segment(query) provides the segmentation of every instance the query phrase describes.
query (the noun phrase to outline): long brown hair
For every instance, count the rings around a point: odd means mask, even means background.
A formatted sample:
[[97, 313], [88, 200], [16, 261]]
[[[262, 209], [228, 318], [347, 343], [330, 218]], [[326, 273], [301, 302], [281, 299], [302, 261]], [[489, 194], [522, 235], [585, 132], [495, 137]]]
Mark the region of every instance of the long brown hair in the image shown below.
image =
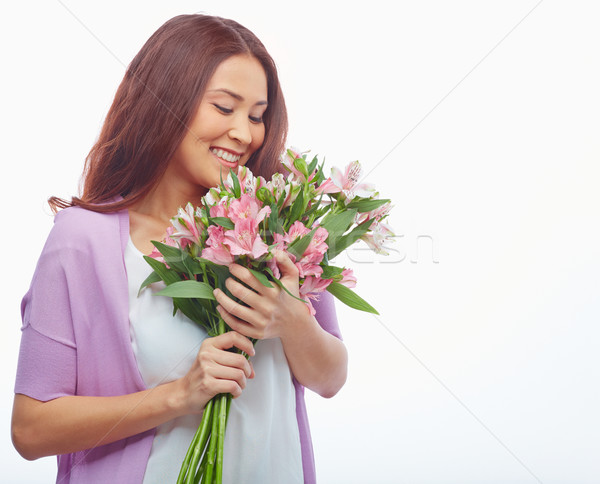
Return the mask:
[[72, 197], [70, 202], [52, 196], [48, 201], [53, 211], [74, 205], [101, 212], [116, 211], [130, 206], [156, 184], [164, 173], [170, 160], [185, 134], [187, 125], [195, 114], [208, 83], [220, 63], [237, 53], [253, 55], [262, 65], [267, 76], [268, 108], [263, 117], [265, 128], [265, 138], [261, 147], [252, 155], [247, 164], [253, 172], [268, 177], [276, 171], [287, 133], [287, 113], [274, 61], [258, 38], [249, 30], [233, 20], [198, 14], [176, 16], [165, 23], [151, 36], [129, 65], [104, 122], [98, 139], [86, 157], [82, 180], [83, 188], [81, 197]]

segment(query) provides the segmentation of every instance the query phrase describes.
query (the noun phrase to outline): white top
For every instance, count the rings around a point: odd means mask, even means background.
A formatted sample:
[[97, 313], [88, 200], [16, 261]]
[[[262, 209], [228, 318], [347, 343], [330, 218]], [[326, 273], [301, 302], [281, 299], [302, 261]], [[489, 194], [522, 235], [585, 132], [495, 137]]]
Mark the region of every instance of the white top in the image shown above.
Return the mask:
[[[279, 338], [257, 341], [256, 354], [251, 360], [255, 371], [255, 378], [248, 381], [246, 387], [239, 398], [232, 400], [224, 444], [223, 484], [303, 484], [303, 474], [299, 433], [295, 405], [295, 393], [290, 370]], [[152, 284], [138, 295], [139, 287], [152, 270], [130, 239], [125, 251], [125, 263], [128, 276], [130, 329], [132, 345], [141, 375], [148, 388], [177, 379], [185, 375], [191, 366], [202, 342], [207, 336], [206, 331], [178, 312], [173, 316], [172, 298], [152, 295], [163, 287], [163, 283]], [[162, 484], [176, 481], [181, 464], [200, 421], [200, 415], [186, 415], [158, 426], [147, 465], [143, 484]]]

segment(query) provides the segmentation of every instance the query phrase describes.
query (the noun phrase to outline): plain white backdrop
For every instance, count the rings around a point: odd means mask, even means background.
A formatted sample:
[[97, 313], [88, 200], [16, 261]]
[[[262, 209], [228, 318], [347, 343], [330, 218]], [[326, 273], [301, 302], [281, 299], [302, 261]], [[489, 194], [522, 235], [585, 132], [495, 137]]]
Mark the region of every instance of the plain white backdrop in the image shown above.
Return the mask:
[[93, 143], [127, 65], [146, 40], [165, 20], [182, 13], [204, 12], [233, 18], [257, 33], [277, 61], [290, 116], [290, 144], [326, 156], [328, 164], [339, 166], [358, 158], [382, 194], [396, 204], [390, 221], [399, 236], [393, 253], [385, 260], [358, 249], [341, 257], [358, 275], [357, 292], [381, 311], [377, 318], [338, 306], [339, 321], [350, 353], [350, 374], [345, 388], [331, 401], [307, 396], [320, 484], [383, 483], [582, 483], [599, 483], [600, 277], [600, 90], [598, 7], [595, 1], [548, 1], [298, 2], [294, 4], [272, 1], [86, 2], [49, 0], [14, 2], [3, 8], [2, 49], [2, 231], [1, 428], [2, 481], [9, 483], [53, 483], [55, 458], [26, 462], [10, 443], [10, 413], [20, 333], [19, 305], [52, 222], [45, 200], [52, 194], [67, 197], [76, 193], [84, 158]]

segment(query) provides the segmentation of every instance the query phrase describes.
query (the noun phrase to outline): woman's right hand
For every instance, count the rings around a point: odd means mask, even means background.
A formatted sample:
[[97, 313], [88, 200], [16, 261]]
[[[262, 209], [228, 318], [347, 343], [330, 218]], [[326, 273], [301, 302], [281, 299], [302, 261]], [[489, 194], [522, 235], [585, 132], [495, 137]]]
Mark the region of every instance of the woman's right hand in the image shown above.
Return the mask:
[[201, 413], [208, 401], [216, 395], [222, 393], [231, 393], [235, 399], [240, 396], [248, 378], [254, 378], [254, 373], [251, 363], [241, 354], [227, 351], [234, 347], [251, 356], [255, 354], [252, 342], [246, 337], [234, 331], [230, 331], [217, 337], [206, 338], [203, 342], [191, 368], [185, 376], [178, 381], [182, 393], [183, 403], [186, 409], [186, 413]]
[[231, 332], [204, 340], [191, 369], [183, 378], [132, 394], [113, 396], [66, 396], [43, 402], [22, 394], [16, 394], [13, 408], [12, 431], [13, 442], [20, 454], [27, 459], [34, 459], [44, 456], [70, 453], [110, 443], [146, 431], [174, 418], [191, 413], [201, 413], [210, 399], [220, 393], [230, 393], [235, 397], [239, 396], [246, 384], [246, 379], [254, 376], [253, 368], [243, 355], [227, 351], [234, 346], [250, 355], [254, 355], [254, 349], [250, 340], [237, 332]]

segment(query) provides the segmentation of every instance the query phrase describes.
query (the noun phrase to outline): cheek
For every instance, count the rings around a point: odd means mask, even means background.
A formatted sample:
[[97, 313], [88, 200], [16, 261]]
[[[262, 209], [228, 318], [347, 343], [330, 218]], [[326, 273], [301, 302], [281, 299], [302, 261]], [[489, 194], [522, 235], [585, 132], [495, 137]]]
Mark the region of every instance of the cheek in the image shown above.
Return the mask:
[[253, 152], [260, 148], [264, 142], [265, 134], [265, 128], [264, 124], [260, 124], [255, 126], [254, 131], [252, 135], [252, 140], [251, 147]]

